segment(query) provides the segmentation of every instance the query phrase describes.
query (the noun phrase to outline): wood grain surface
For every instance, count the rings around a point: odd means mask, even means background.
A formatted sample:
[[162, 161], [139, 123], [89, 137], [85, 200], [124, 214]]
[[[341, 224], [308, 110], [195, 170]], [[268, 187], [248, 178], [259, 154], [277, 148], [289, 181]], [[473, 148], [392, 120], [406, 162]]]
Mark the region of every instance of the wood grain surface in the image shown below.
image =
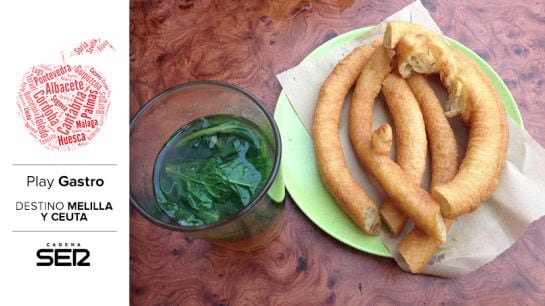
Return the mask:
[[[452, 279], [410, 274], [399, 269], [393, 260], [370, 255], [353, 249], [331, 238], [311, 223], [288, 196], [286, 203], [286, 224], [279, 237], [266, 248], [249, 254], [225, 250], [184, 234], [165, 230], [153, 225], [131, 208], [130, 262], [131, 276], [130, 293], [133, 305], [277, 305], [450, 304], [544, 304], [545, 297], [545, 223], [543, 219], [532, 224], [516, 244], [492, 262], [465, 276]], [[153, 96], [174, 85], [192, 80], [211, 79], [227, 81], [252, 91], [273, 112], [281, 88], [274, 74], [296, 65], [312, 50], [327, 40], [350, 30], [375, 24], [412, 1], [366, 1], [256, 0], [240, 1], [158, 0], [150, 1], [130, 0], [131, 68], [131, 117]], [[519, 106], [526, 128], [541, 145], [545, 146], [545, 3], [541, 1], [437, 1], [425, 0], [424, 4], [444, 32], [474, 50], [494, 68], [507, 84]]]

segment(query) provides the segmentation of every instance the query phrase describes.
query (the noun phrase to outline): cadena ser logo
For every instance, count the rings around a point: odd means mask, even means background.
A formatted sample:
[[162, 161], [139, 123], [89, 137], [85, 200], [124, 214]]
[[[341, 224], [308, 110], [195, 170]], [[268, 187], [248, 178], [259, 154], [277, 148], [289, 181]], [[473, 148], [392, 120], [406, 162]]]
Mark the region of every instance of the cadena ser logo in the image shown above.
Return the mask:
[[37, 259], [36, 265], [45, 267], [56, 266], [79, 267], [91, 265], [90, 260], [91, 253], [89, 249], [81, 247], [80, 243], [67, 242], [65, 243], [47, 242], [44, 248], [38, 249], [36, 253]]

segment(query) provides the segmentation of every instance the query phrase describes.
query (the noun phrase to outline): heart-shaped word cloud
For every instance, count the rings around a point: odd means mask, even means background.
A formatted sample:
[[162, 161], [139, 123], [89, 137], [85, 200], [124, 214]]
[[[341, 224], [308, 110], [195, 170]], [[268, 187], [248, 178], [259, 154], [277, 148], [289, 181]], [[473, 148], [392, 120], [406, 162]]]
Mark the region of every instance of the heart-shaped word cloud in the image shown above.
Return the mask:
[[25, 126], [29, 133], [47, 148], [59, 151], [71, 150], [89, 143], [96, 135], [104, 123], [110, 103], [110, 88], [104, 76], [93, 67], [78, 65], [39, 65], [34, 67], [24, 75], [23, 80], [20, 86], [17, 101], [19, 112], [25, 122]]

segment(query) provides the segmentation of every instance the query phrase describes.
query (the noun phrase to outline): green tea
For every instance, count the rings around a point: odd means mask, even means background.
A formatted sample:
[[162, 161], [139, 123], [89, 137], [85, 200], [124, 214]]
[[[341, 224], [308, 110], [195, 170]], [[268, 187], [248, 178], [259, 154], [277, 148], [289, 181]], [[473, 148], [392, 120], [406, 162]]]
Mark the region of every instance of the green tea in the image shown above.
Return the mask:
[[211, 115], [194, 120], [176, 132], [163, 147], [156, 160], [154, 171], [154, 187], [156, 199], [163, 211], [180, 224], [186, 226], [196, 226], [215, 222], [235, 214], [248, 205], [262, 190], [271, 173], [274, 159], [269, 145], [258, 126], [246, 119], [232, 115]]

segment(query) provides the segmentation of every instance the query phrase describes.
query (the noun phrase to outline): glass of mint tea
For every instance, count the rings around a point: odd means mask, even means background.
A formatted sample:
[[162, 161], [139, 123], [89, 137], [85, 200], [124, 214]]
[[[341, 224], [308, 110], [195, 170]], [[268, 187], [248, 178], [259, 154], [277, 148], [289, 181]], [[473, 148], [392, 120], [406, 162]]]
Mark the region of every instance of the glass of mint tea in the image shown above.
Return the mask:
[[134, 208], [152, 223], [168, 229], [185, 232], [223, 247], [236, 250], [250, 251], [264, 247], [279, 234], [283, 222], [282, 213], [285, 190], [280, 171], [281, 149], [280, 135], [274, 119], [262, 104], [250, 93], [233, 85], [215, 81], [195, 81], [176, 86], [156, 96], [135, 115], [130, 124], [130, 197]]

